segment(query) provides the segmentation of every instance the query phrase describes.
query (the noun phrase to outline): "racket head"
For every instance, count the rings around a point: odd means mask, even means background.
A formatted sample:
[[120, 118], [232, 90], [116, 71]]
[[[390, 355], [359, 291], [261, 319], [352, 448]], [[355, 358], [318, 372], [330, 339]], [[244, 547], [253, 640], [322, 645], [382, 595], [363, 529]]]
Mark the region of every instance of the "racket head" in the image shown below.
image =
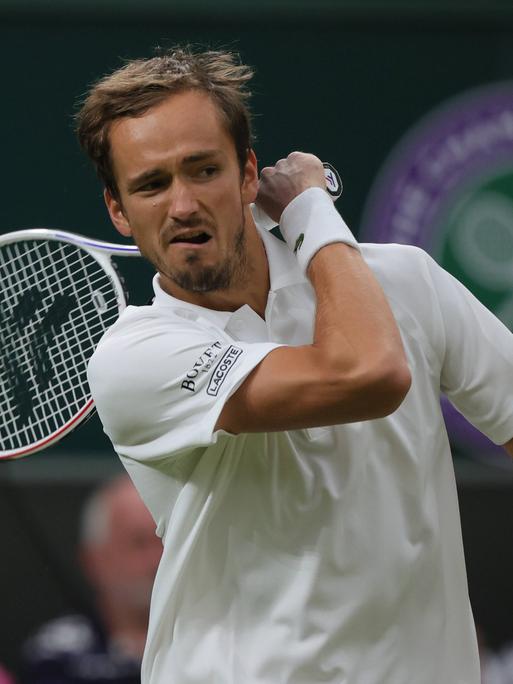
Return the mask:
[[122, 280], [110, 258], [114, 254], [138, 254], [136, 248], [100, 242], [66, 232], [47, 229], [30, 229], [5, 234], [0, 237], [0, 389], [0, 460], [10, 460], [33, 454], [54, 444], [87, 418], [94, 408], [87, 381], [87, 364], [100, 339], [126, 306], [127, 298]]

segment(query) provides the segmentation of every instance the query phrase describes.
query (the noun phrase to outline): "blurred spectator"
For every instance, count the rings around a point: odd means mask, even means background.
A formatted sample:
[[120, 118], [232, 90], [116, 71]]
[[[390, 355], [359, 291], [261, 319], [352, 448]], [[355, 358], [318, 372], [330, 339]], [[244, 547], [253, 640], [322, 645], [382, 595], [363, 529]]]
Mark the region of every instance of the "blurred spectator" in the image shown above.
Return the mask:
[[498, 651], [492, 651], [488, 646], [482, 629], [477, 624], [477, 630], [479, 650], [481, 665], [481, 684], [513, 684], [513, 644], [509, 644]]
[[481, 653], [481, 662], [482, 684], [513, 684], [513, 646], [508, 646], [497, 652], [487, 651]]
[[155, 534], [155, 524], [128, 477], [124, 474], [96, 491], [83, 509], [79, 554], [80, 564], [92, 588], [94, 600], [93, 615], [69, 615], [51, 621], [43, 626], [24, 644], [22, 658], [25, 684], [82, 684], [94, 682], [98, 684], [140, 684], [140, 666], [146, 638], [151, 590], [161, 553], [161, 543]]

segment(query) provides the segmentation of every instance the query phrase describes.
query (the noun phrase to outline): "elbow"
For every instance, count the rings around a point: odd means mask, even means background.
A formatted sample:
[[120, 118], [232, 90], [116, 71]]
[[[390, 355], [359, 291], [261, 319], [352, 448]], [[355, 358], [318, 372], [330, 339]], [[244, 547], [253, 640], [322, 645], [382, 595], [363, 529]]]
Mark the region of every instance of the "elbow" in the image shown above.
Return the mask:
[[374, 366], [367, 365], [354, 375], [350, 392], [346, 397], [352, 405], [354, 413], [353, 420], [361, 421], [378, 419], [388, 416], [397, 410], [402, 403], [410, 388], [412, 379], [409, 367], [405, 359], [382, 360]]
[[392, 413], [399, 408], [408, 393], [412, 383], [411, 373], [405, 358], [401, 360], [396, 360], [381, 367], [375, 378], [371, 379], [372, 387], [366, 389], [367, 395], [372, 391], [375, 396], [375, 401], [374, 408], [378, 414], [376, 417], [384, 417]]

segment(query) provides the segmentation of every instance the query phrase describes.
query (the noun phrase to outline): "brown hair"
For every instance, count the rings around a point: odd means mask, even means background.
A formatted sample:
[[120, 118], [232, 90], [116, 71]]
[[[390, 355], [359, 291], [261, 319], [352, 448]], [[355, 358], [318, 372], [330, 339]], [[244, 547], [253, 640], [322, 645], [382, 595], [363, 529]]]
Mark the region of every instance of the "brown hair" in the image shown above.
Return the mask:
[[173, 94], [190, 90], [199, 90], [208, 94], [217, 106], [227, 131], [233, 139], [242, 175], [252, 141], [251, 117], [247, 104], [250, 94], [245, 85], [253, 75], [251, 68], [241, 64], [237, 55], [224, 51], [212, 51], [194, 52], [189, 46], [175, 48], [151, 58], [131, 61], [111, 74], [104, 77], [92, 86], [75, 118], [76, 130], [80, 144], [92, 160], [99, 177], [113, 196], [120, 199], [114, 174], [110, 152], [109, 133], [111, 124], [119, 118], [140, 116]]

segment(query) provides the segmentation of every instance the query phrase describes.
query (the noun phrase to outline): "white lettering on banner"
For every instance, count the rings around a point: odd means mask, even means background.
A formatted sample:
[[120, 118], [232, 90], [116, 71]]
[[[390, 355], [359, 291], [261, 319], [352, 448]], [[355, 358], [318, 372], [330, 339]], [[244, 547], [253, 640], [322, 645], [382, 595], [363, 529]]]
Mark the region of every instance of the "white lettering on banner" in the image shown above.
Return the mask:
[[205, 373], [209, 371], [217, 357], [222, 346], [220, 341], [216, 341], [203, 352], [195, 363], [192, 369], [187, 372], [185, 378], [181, 384], [181, 388], [193, 392], [195, 391], [195, 381], [199, 373]]
[[214, 370], [206, 392], [211, 396], [217, 396], [220, 388], [229, 372], [233, 367], [237, 360], [243, 352], [243, 350], [234, 346], [230, 346], [221, 359]]

